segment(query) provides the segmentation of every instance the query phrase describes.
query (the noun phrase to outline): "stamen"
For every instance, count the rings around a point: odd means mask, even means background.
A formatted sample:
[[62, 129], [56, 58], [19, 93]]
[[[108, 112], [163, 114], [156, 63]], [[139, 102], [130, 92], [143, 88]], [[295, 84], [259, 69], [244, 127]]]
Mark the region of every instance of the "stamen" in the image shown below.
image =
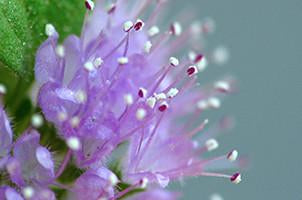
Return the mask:
[[73, 116], [75, 117], [72, 117], [70, 121], [70, 125], [74, 128], [78, 127], [80, 122], [80, 118], [77, 116]]
[[206, 18], [203, 23], [202, 28], [203, 32], [206, 33], [213, 33], [215, 30], [216, 25], [214, 20], [211, 18]]
[[201, 110], [205, 110], [209, 108], [209, 106], [208, 101], [204, 100], [201, 100], [197, 102], [197, 108]]
[[40, 128], [43, 124], [44, 121], [42, 116], [39, 114], [34, 114], [31, 118], [31, 123], [34, 128]]
[[228, 61], [230, 56], [229, 57], [229, 52], [227, 48], [223, 46], [219, 46], [221, 47], [218, 47], [214, 50], [212, 54], [213, 58], [213, 62], [216, 64], [220, 65], [224, 64]]
[[152, 26], [148, 31], [148, 35], [151, 37], [155, 36], [156, 35], [160, 32], [160, 29], [156, 26]]
[[68, 116], [67, 117], [67, 113], [62, 111], [63, 112], [59, 112], [57, 116], [58, 120], [62, 122], [66, 120]]
[[175, 67], [179, 65], [179, 60], [178, 59], [174, 57], [170, 57], [169, 59], [171, 66]]
[[120, 65], [124, 65], [128, 63], [129, 62], [128, 57], [120, 57], [119, 59], [118, 57], [118, 62]]
[[176, 96], [179, 92], [180, 91], [176, 88], [171, 88], [167, 93], [167, 97], [170, 98], [172, 98]]
[[110, 173], [109, 177], [109, 181], [111, 186], [115, 186], [119, 181], [117, 177], [114, 173]]
[[89, 72], [93, 71], [95, 68], [94, 69], [94, 64], [93, 63], [88, 61], [88, 63], [87, 61], [84, 65], [84, 68]]
[[151, 108], [153, 109], [155, 106], [156, 102], [156, 98], [154, 97], [149, 97], [146, 101], [147, 105]]
[[102, 58], [99, 57], [95, 59], [93, 63], [96, 68], [98, 68], [102, 65], [104, 61], [103, 62]]
[[219, 99], [215, 97], [212, 97], [208, 99], [208, 105], [213, 108], [217, 109], [220, 108], [221, 104], [221, 103]]
[[81, 142], [80, 141], [77, 137], [73, 136], [72, 136], [68, 138], [67, 141], [67, 146], [72, 150], [76, 151], [80, 150], [81, 146]]
[[59, 56], [61, 58], [63, 58], [65, 55], [65, 49], [63, 45], [59, 45], [56, 47], [56, 51], [55, 49], [57, 56]]
[[77, 102], [81, 104], [86, 102], [87, 98], [87, 96], [85, 92], [86, 91], [80, 90], [78, 90], [75, 94], [75, 98], [77, 101]]
[[143, 120], [145, 117], [147, 113], [145, 109], [141, 108], [139, 108], [138, 110], [137, 108], [136, 117], [138, 120]]
[[206, 68], [208, 64], [207, 59], [203, 56], [196, 64], [197, 67], [199, 71], [204, 71]]
[[230, 179], [231, 181], [232, 182], [236, 184], [239, 184], [241, 181], [241, 174], [239, 173], [234, 173], [236, 174], [232, 175]]
[[134, 27], [135, 31], [139, 31], [143, 29], [142, 28], [144, 27], [144, 22], [142, 20], [138, 19], [137, 18], [136, 24], [135, 22]]
[[158, 94], [154, 93], [154, 97], [158, 100], [165, 100], [167, 97], [165, 93], [160, 93]]
[[126, 32], [128, 32], [132, 29], [134, 25], [132, 21], [126, 21], [123, 26], [123, 30]]
[[146, 178], [144, 178], [140, 180], [139, 184], [140, 188], [145, 189], [147, 187], [149, 180]]
[[146, 97], [147, 95], [147, 90], [145, 88], [141, 87], [140, 87], [138, 92], [138, 96], [142, 98]]
[[192, 137], [193, 136], [204, 129], [207, 124], [208, 124], [209, 120], [207, 119], [205, 119], [200, 125], [186, 135], [190, 136], [188, 137]]
[[197, 73], [198, 71], [197, 67], [195, 66], [189, 66], [188, 70], [187, 68], [187, 73], [189, 77], [190, 77]]
[[54, 26], [51, 24], [46, 24], [45, 29], [45, 34], [49, 37], [50, 37], [54, 35], [56, 31]]
[[113, 3], [111, 4], [107, 7], [107, 12], [108, 14], [112, 14], [116, 9], [116, 4]]
[[218, 148], [219, 146], [219, 142], [218, 144], [217, 140], [213, 139], [210, 139], [206, 141], [205, 144], [206, 147], [208, 151], [212, 151]]
[[219, 81], [214, 84], [215, 89], [221, 92], [229, 92], [230, 90], [230, 86], [228, 82], [224, 81]]
[[127, 105], [132, 105], [134, 101], [133, 98], [134, 97], [130, 94], [125, 94], [124, 96], [124, 100]]
[[238, 156], [238, 151], [237, 150], [233, 150], [227, 154], [227, 159], [231, 161], [232, 162], [236, 160]]
[[170, 29], [170, 33], [173, 35], [177, 36], [181, 35], [182, 31], [182, 27], [180, 23], [178, 22], [173, 22], [175, 23], [171, 24]]
[[93, 1], [91, 0], [85, 0], [85, 5], [88, 10], [93, 10], [95, 6]]
[[150, 53], [152, 47], [152, 43], [149, 41], [147, 41], [144, 45], [144, 49], [145, 53]]
[[33, 197], [35, 192], [33, 188], [29, 186], [28, 186], [24, 188], [23, 187], [22, 192], [23, 196], [27, 199], [29, 199]]
[[167, 102], [165, 101], [161, 103], [158, 108], [160, 112], [164, 112], [168, 107], [169, 106]]

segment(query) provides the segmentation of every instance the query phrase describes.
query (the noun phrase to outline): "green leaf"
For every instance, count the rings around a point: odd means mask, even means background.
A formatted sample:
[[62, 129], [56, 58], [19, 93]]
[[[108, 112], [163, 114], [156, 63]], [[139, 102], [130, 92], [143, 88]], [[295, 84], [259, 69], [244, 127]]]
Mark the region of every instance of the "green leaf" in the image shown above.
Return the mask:
[[46, 23], [52, 23], [56, 28], [60, 35], [60, 39], [61, 41], [68, 35], [72, 33], [79, 35], [84, 17], [85, 11], [83, 0], [74, 0], [70, 1], [64, 0], [0, 0], [0, 62], [4, 65], [23, 77], [32, 78], [34, 62], [34, 57], [38, 47], [46, 38], [44, 31]]

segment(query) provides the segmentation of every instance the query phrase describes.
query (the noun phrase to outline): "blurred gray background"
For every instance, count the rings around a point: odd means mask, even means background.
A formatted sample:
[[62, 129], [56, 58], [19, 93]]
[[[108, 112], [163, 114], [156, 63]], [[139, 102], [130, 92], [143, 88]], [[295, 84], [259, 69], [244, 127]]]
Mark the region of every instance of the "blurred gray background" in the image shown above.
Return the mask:
[[241, 153], [250, 155], [251, 164], [248, 170], [243, 172], [243, 182], [238, 185], [231, 184], [226, 180], [204, 177], [187, 180], [182, 188], [177, 183], [173, 188], [184, 190], [184, 200], [206, 200], [210, 194], [217, 192], [221, 194], [225, 200], [286, 199], [297, 200], [302, 198], [302, 154], [301, 142], [302, 136], [302, 38], [302, 0], [176, 0], [175, 2], [178, 8], [188, 7], [195, 7], [198, 17], [212, 16], [217, 22], [217, 32], [209, 38], [209, 44], [214, 47], [221, 44], [227, 45], [231, 52], [231, 58], [227, 66], [222, 67], [212, 66], [207, 70], [206, 75], [212, 79], [229, 72], [238, 78], [240, 86], [240, 93], [229, 98], [224, 102], [223, 107], [217, 114], [223, 112], [233, 114], [237, 121], [235, 129], [226, 137], [221, 139], [222, 147], [219, 151], [224, 153], [228, 148], [236, 147]]

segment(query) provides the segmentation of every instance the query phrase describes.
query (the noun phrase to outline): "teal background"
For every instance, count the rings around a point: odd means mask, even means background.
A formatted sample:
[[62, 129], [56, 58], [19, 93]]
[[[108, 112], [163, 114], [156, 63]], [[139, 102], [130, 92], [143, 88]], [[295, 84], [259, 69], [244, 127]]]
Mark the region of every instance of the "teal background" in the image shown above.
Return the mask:
[[257, 199], [282, 200], [288, 199], [293, 200], [302, 199], [302, 175], [301, 171], [302, 157], [301, 141], [302, 137], [302, 81], [301, 77], [302, 45], [302, 0], [296, 0], [179, 0], [174, 2], [178, 9], [192, 9], [200, 18], [210, 16], [217, 21], [217, 32], [209, 38], [209, 45], [213, 47], [217, 45], [224, 44], [230, 48], [231, 58], [228, 64], [224, 67], [210, 66], [201, 80], [210, 80], [229, 72], [238, 79], [240, 86], [240, 93], [229, 98], [225, 101], [221, 110], [217, 112], [217, 116], [222, 113], [230, 113], [234, 115], [237, 121], [236, 126], [232, 133], [221, 139], [222, 147], [217, 152], [224, 152], [231, 147], [236, 147], [241, 153], [250, 155], [250, 168], [243, 172], [243, 182], [238, 185], [231, 184], [226, 180], [205, 177], [186, 180], [184, 186], [174, 185], [173, 187], [184, 191], [184, 199], [189, 200], [207, 199], [211, 193], [218, 192], [227, 200], [253, 200]]

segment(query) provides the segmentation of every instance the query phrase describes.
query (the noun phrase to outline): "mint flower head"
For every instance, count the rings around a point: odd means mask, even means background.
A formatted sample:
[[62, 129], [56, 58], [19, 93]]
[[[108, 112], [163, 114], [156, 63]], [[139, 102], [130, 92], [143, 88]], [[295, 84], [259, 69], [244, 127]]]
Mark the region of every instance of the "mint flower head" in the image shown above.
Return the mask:
[[[220, 156], [206, 159], [205, 154], [218, 148], [218, 135], [232, 127], [232, 120], [227, 116], [213, 126], [205, 116], [205, 110], [214, 110], [219, 108], [224, 98], [236, 90], [234, 80], [228, 77], [203, 86], [198, 83], [198, 78], [210, 63], [223, 64], [228, 58], [227, 50], [222, 46], [211, 52], [205, 52], [204, 41], [207, 35], [214, 31], [215, 25], [212, 19], [192, 23], [183, 27], [180, 22], [174, 21], [167, 27], [158, 27], [159, 17], [168, 2], [164, 0], [153, 1], [149, 0], [136, 1], [132, 4], [121, 0], [109, 5], [101, 0], [86, 0], [83, 4], [87, 9], [81, 36], [70, 35], [60, 44], [59, 34], [52, 24], [46, 24], [45, 31], [48, 39], [42, 43], [36, 54], [35, 75], [39, 90], [37, 101], [46, 120], [54, 124], [61, 139], [65, 141], [68, 148], [66, 156], [56, 169], [54, 156], [47, 148], [40, 145], [40, 134], [32, 128], [41, 126], [41, 116], [35, 116], [32, 127], [14, 141], [10, 124], [4, 111], [0, 108], [0, 168], [5, 168], [15, 187], [5, 185], [0, 188], [0, 197], [8, 199], [24, 199], [51, 200], [56, 198], [54, 193], [50, 188], [56, 187], [67, 190], [66, 198], [73, 200], [112, 200], [124, 197], [135, 200], [151, 199], [168, 200], [178, 199], [180, 195], [163, 189], [172, 181], [194, 176], [210, 176], [226, 178], [237, 185], [241, 180], [241, 174], [237, 172], [229, 175], [218, 172], [225, 169], [236, 168], [242, 166], [242, 159], [238, 159], [238, 150], [231, 150]], [[83, 172], [69, 185], [62, 185], [58, 179], [64, 171], [74, 157], [74, 164]], [[114, 159], [119, 165], [119, 170], [114, 169], [109, 165]]]

